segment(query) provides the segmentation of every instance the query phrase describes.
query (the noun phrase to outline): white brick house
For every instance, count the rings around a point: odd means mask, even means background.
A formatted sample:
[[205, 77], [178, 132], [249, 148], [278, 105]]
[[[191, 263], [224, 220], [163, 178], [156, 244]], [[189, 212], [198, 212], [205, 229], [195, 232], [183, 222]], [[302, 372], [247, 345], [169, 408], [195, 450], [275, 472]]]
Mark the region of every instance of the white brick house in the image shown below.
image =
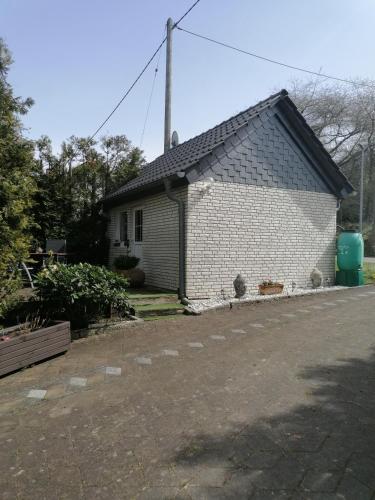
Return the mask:
[[140, 175], [106, 198], [105, 206], [109, 216], [110, 260], [111, 265], [116, 256], [128, 252], [141, 257], [140, 265], [146, 273], [146, 285], [179, 291], [181, 296], [192, 298], [211, 297], [221, 293], [233, 295], [233, 281], [239, 272], [244, 276], [250, 290], [254, 291], [263, 279], [279, 280], [288, 286], [293, 282], [302, 287], [310, 286], [310, 272], [317, 266], [333, 283], [335, 271], [335, 250], [336, 212], [339, 202], [354, 190], [316, 137], [284, 90], [202, 134], [173, 148], [143, 168]]

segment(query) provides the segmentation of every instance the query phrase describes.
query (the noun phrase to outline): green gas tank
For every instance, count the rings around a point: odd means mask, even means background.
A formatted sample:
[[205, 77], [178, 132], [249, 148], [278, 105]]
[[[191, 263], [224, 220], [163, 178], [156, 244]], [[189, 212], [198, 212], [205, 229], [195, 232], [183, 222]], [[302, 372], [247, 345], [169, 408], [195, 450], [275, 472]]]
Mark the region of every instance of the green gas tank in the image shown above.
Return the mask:
[[338, 238], [337, 245], [337, 264], [341, 272], [342, 271], [357, 271], [362, 269], [364, 254], [364, 242], [361, 233], [353, 230], [342, 231]]

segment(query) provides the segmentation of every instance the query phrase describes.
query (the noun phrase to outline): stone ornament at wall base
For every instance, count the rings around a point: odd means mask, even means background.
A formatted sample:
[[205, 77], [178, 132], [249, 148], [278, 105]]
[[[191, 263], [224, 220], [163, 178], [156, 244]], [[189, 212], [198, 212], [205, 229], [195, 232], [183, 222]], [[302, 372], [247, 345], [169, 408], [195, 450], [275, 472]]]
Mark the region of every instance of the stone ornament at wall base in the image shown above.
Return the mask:
[[247, 287], [246, 288], [246, 283], [244, 277], [240, 274], [239, 273], [233, 282], [233, 284], [235, 291], [235, 298], [239, 298], [243, 297], [246, 293]]
[[312, 287], [315, 288], [319, 288], [322, 284], [323, 279], [323, 275], [319, 269], [315, 268], [314, 268], [310, 276], [312, 283]]

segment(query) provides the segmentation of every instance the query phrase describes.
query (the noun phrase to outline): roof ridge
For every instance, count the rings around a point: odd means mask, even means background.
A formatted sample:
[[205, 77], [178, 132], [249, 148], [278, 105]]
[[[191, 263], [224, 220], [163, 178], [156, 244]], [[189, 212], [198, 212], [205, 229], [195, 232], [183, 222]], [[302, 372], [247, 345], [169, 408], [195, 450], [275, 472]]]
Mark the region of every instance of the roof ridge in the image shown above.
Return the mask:
[[151, 165], [155, 161], [156, 161], [161, 157], [167, 155], [171, 151], [175, 151], [181, 146], [185, 145], [191, 141], [193, 141], [197, 139], [201, 136], [208, 133], [213, 130], [220, 127], [225, 123], [235, 119], [240, 116], [248, 112], [254, 108], [263, 107], [262, 105], [267, 102], [275, 100], [279, 98], [287, 96], [288, 94], [287, 90], [281, 89], [280, 91], [264, 99], [234, 115], [233, 115], [212, 127], [198, 134], [170, 149], [166, 152], [158, 156], [153, 160], [147, 163], [145, 166]]
[[142, 167], [137, 177], [107, 195], [106, 199], [115, 198], [124, 193], [172, 175], [181, 170], [185, 170], [202, 159], [210, 153], [219, 145], [235, 134], [257, 116], [266, 110], [272, 107], [285, 98], [289, 93], [283, 89], [282, 90], [266, 98], [238, 113], [224, 120], [218, 124], [170, 149]]

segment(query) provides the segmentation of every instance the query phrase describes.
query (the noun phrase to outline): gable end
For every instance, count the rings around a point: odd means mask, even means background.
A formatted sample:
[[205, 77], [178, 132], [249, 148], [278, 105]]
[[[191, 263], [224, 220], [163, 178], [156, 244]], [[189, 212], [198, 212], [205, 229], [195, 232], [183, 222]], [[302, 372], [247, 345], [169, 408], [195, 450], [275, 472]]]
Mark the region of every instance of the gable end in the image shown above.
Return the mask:
[[334, 188], [317, 169], [316, 165], [289, 133], [277, 118], [275, 110], [268, 110], [267, 114], [261, 114], [250, 122], [228, 141], [216, 148], [209, 157], [204, 159], [187, 174], [189, 182], [195, 182], [211, 176], [216, 181], [262, 186], [276, 188], [318, 192], [325, 193], [335, 193]]

